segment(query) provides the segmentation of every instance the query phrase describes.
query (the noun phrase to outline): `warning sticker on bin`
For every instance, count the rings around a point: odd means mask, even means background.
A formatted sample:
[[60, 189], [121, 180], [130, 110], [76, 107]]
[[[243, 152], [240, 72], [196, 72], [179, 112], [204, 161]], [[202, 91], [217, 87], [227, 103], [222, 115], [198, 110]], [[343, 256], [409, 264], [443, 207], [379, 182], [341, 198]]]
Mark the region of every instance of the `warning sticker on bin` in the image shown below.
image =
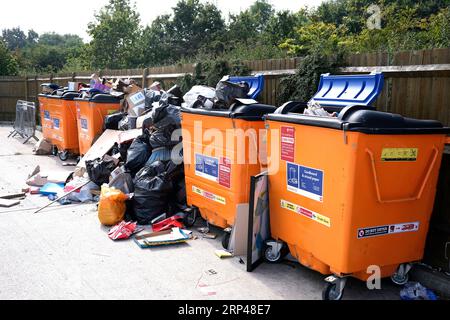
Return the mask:
[[199, 154], [195, 154], [195, 173], [196, 175], [206, 179], [217, 183], [224, 187], [231, 188], [231, 160], [227, 158], [223, 157], [219, 158], [212, 157]]
[[281, 207], [285, 209], [289, 210], [305, 217], [321, 224], [328, 227], [331, 227], [331, 219], [325, 216], [305, 208], [293, 203], [289, 202], [285, 200], [281, 200]]
[[192, 189], [193, 192], [205, 198], [219, 203], [224, 205], [226, 204], [226, 200], [225, 198], [214, 194], [210, 192], [204, 190], [195, 186], [193, 186]]
[[357, 238], [359, 239], [378, 236], [382, 236], [392, 234], [410, 232], [415, 232], [419, 230], [419, 222], [410, 222], [412, 223], [407, 223], [381, 226], [365, 228], [358, 229]]
[[287, 162], [287, 190], [296, 193], [319, 202], [323, 202], [323, 186], [324, 172], [320, 170], [303, 166]]
[[294, 161], [295, 155], [295, 128], [293, 127], [283, 127], [285, 126], [281, 127], [281, 159], [285, 161]]
[[416, 161], [418, 156], [418, 148], [384, 148], [382, 151], [381, 160], [384, 161]]
[[51, 120], [50, 113], [49, 111], [44, 111], [44, 119], [47, 120]]

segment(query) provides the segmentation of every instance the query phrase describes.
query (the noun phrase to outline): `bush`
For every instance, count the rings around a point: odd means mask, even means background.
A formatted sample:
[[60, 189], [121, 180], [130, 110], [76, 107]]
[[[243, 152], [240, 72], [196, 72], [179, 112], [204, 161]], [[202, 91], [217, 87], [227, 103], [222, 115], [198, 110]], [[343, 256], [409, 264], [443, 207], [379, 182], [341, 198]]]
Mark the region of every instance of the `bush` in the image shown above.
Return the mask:
[[188, 92], [194, 85], [204, 85], [216, 88], [215, 87], [224, 75], [241, 76], [250, 75], [251, 69], [238, 60], [229, 62], [224, 60], [209, 60], [207, 61], [197, 63], [193, 75], [187, 75], [179, 79], [177, 83], [181, 88], [183, 92]]
[[278, 106], [289, 101], [299, 101], [306, 102], [310, 100], [313, 95], [317, 92], [318, 85], [320, 80], [320, 76], [325, 73], [336, 73], [338, 67], [343, 66], [344, 62], [343, 55], [338, 53], [335, 57], [325, 56], [318, 52], [313, 52], [302, 59], [297, 71], [294, 75], [288, 76], [281, 79], [280, 84], [280, 89], [277, 98]]

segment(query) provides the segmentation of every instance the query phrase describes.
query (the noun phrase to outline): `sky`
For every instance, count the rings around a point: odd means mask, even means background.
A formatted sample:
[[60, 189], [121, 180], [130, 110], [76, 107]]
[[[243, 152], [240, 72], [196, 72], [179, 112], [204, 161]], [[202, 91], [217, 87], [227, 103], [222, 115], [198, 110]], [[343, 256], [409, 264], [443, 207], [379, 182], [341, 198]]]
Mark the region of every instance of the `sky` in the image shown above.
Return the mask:
[[[82, 37], [86, 41], [90, 40], [86, 32], [87, 24], [93, 20], [94, 16], [94, 12], [99, 11], [102, 7], [108, 3], [108, 0], [83, 0], [54, 2], [50, 1], [20, 0], [0, 0], [0, 30], [7, 28], [19, 27], [23, 30], [33, 29], [40, 34], [47, 32], [54, 32], [62, 34], [76, 34]], [[171, 8], [175, 6], [178, 0], [134, 0], [141, 17], [142, 25], [147, 25], [159, 15], [171, 12]], [[210, 2], [216, 4], [227, 17], [229, 13], [236, 13], [249, 7], [255, 0], [200, 0], [203, 2]], [[305, 6], [314, 7], [323, 0], [268, 0], [274, 5], [277, 10], [282, 10], [286, 9], [296, 11]]]

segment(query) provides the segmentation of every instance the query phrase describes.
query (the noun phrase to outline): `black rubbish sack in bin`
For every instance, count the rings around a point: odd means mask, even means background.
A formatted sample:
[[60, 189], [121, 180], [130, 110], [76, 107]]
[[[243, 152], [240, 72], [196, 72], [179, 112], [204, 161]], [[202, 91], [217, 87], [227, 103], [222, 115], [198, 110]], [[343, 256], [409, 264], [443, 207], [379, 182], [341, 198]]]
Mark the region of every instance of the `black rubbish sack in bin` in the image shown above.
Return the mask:
[[109, 178], [112, 172], [117, 166], [114, 160], [104, 160], [100, 158], [96, 158], [98, 159], [86, 161], [86, 170], [88, 174], [90, 180], [99, 186], [101, 186], [106, 183], [107, 185], [109, 182]]
[[218, 84], [216, 88], [216, 96], [218, 100], [217, 105], [220, 107], [228, 108], [234, 103], [236, 99], [241, 98], [247, 98], [249, 91], [250, 87], [246, 82], [234, 83], [225, 80], [221, 80]]
[[161, 105], [153, 108], [151, 115], [153, 130], [150, 135], [150, 143], [152, 148], [169, 147], [173, 146], [179, 143], [179, 141], [172, 141], [172, 135], [174, 131], [181, 128], [180, 108], [173, 105], [168, 104], [166, 105]]
[[118, 130], [119, 126], [119, 122], [127, 115], [124, 113], [117, 113], [109, 115], [108, 114], [105, 118], [104, 123], [104, 130], [110, 129], [113, 130]]
[[168, 206], [168, 198], [173, 188], [172, 182], [166, 178], [166, 166], [162, 161], [158, 161], [141, 169], [136, 176], [134, 182], [134, 190], [133, 205], [135, 218], [138, 224], [146, 225], [150, 224], [153, 219], [162, 214], [167, 212]]
[[148, 160], [152, 152], [152, 149], [149, 143], [148, 134], [143, 134], [135, 139], [130, 146], [127, 151], [127, 155], [125, 165], [126, 169], [128, 169], [131, 173], [133, 177], [138, 171], [142, 169]]

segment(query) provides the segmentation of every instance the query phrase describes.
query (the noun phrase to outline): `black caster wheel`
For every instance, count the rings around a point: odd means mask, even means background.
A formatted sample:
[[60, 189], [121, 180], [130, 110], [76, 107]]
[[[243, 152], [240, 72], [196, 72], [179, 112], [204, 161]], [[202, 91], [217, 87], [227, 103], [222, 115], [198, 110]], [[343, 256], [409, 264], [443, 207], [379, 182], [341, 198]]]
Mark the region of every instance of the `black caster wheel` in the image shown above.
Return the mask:
[[58, 156], [61, 161], [63, 161], [63, 162], [68, 160], [69, 156], [69, 152], [68, 151], [65, 151], [58, 153]]
[[273, 246], [266, 244], [264, 250], [264, 260], [269, 263], [275, 264], [280, 262], [289, 252], [289, 250], [287, 246], [283, 242], [281, 249], [277, 251], [275, 249]]
[[322, 293], [322, 299], [325, 300], [333, 300], [338, 301], [336, 300], [341, 300], [343, 296], [344, 290], [343, 290], [339, 292], [337, 283], [327, 283]]
[[226, 232], [225, 233], [222, 238], [222, 245], [224, 249], [228, 250], [231, 234], [232, 233]]
[[397, 285], [401, 286], [406, 284], [409, 280], [409, 274], [407, 273], [402, 276], [397, 273], [394, 273], [391, 277], [392, 282]]
[[187, 211], [184, 216], [183, 219], [183, 223], [185, 226], [185, 227], [189, 228], [193, 227], [197, 219], [197, 209], [190, 209], [192, 210]]
[[58, 154], [58, 148], [55, 146], [53, 146], [52, 149], [52, 154], [53, 156], [57, 156]]

